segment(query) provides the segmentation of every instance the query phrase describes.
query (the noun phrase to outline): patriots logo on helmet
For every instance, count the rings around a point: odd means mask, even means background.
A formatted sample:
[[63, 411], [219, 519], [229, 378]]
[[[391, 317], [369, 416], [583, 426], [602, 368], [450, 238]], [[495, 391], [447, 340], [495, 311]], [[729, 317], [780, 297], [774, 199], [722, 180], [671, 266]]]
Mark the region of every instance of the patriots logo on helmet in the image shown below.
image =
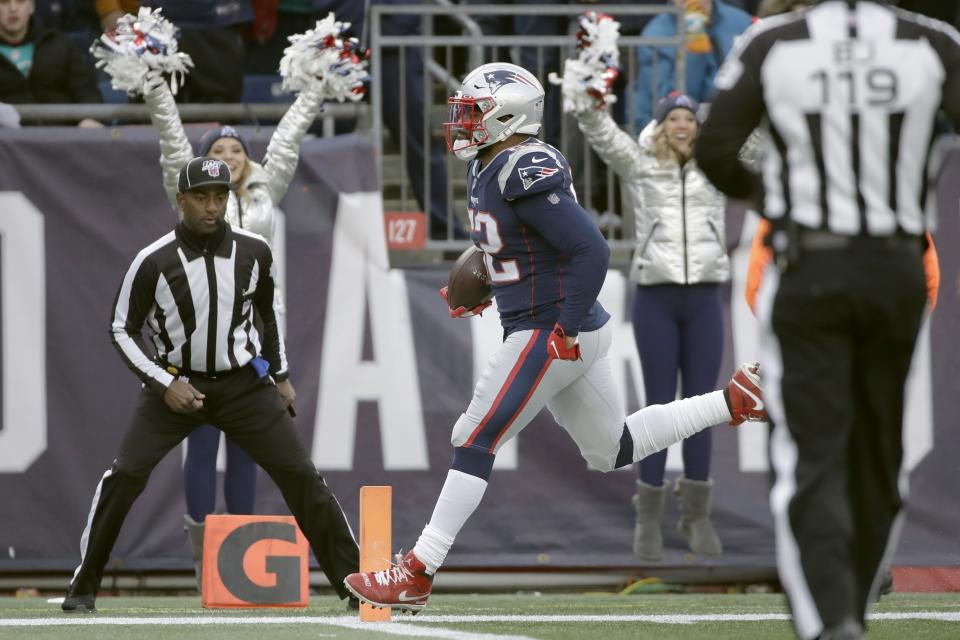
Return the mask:
[[555, 167], [541, 166], [530, 166], [517, 169], [521, 179], [524, 189], [527, 190], [534, 184], [539, 181], [555, 174], [559, 169]]
[[215, 178], [220, 176], [220, 169], [223, 163], [218, 160], [204, 160], [200, 169], [211, 177]]
[[495, 93], [501, 86], [512, 83], [520, 83], [529, 86], [534, 87], [535, 85], [518, 73], [509, 69], [498, 69], [484, 74], [484, 78], [487, 84], [490, 89], [491, 93]]

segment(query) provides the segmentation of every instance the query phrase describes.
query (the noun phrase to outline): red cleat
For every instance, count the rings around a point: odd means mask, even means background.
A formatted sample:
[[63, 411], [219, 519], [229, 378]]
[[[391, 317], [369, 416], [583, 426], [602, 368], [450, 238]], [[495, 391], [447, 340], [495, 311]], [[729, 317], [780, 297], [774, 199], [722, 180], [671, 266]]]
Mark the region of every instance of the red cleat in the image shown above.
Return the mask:
[[759, 367], [757, 363], [751, 364], [747, 363], [742, 365], [734, 374], [727, 386], [725, 393], [732, 418], [729, 424], [736, 427], [746, 421], [767, 421], [767, 415], [763, 399]]
[[388, 607], [401, 610], [409, 610], [416, 613], [425, 607], [432, 588], [432, 576], [428, 575], [424, 564], [410, 550], [398, 563], [383, 571], [350, 574], [344, 580], [345, 587], [361, 601], [376, 607]]

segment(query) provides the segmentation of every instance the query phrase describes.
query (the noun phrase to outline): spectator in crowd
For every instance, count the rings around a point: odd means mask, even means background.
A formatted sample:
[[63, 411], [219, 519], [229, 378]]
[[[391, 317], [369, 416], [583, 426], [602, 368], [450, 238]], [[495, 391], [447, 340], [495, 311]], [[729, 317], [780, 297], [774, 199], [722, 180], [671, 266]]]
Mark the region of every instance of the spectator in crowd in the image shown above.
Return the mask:
[[[94, 67], [73, 45], [68, 37], [57, 30], [44, 28], [34, 16], [35, 8], [34, 0], [0, 0], [0, 100], [12, 104], [37, 103], [99, 103], [103, 100], [98, 89]], [[102, 126], [94, 120], [86, 119], [80, 122], [80, 126]]]
[[[714, 388], [723, 352], [723, 315], [719, 284], [729, 279], [729, 261], [725, 249], [724, 228], [725, 199], [701, 173], [692, 157], [698, 129], [697, 103], [687, 95], [672, 94], [658, 103], [653, 119], [636, 140], [619, 128], [607, 111], [591, 108], [576, 113], [580, 129], [597, 154], [620, 176], [634, 206], [636, 247], [629, 276], [637, 285], [633, 311], [633, 327], [643, 369], [647, 405], [664, 404], [676, 399], [679, 372], [683, 398], [704, 393]], [[708, 429], [683, 440], [684, 475], [677, 480], [676, 489], [682, 515], [679, 528], [694, 553], [719, 554], [723, 548], [710, 519], [712, 488], [710, 469], [713, 437]], [[662, 556], [661, 522], [666, 492], [664, 481], [666, 450], [647, 456], [638, 466], [637, 492], [633, 499], [636, 512], [634, 554], [643, 560], [659, 560]]]
[[[432, 133], [431, 121], [428, 114], [425, 130], [424, 114], [429, 112], [429, 105], [424, 100], [425, 63], [419, 46], [408, 46], [403, 49], [403, 68], [401, 68], [401, 52], [399, 47], [388, 47], [381, 49], [381, 76], [379, 80], [382, 92], [382, 116], [384, 124], [398, 144], [403, 135], [406, 147], [406, 172], [416, 199], [424, 210], [429, 206], [429, 236], [436, 239], [454, 238], [463, 239], [469, 237], [459, 218], [451, 212], [448, 202], [448, 183], [443, 144]], [[315, 0], [323, 9], [322, 14], [333, 10], [338, 19], [351, 22], [353, 33], [365, 43], [369, 43], [369, 6], [350, 0]], [[390, 36], [414, 36], [420, 34], [420, 18], [415, 15], [402, 15], [386, 13], [382, 20], [382, 34]], [[396, 6], [419, 4], [418, 0], [372, 0], [367, 4]], [[425, 162], [428, 158], [429, 174], [425, 173]], [[429, 194], [426, 187], [427, 175], [430, 181]], [[428, 146], [424, 146], [424, 135], [428, 136]]]
[[761, 3], [760, 0], [726, 0], [727, 4], [733, 7], [741, 9], [751, 15], [758, 15], [758, 8]]
[[[277, 0], [272, 7], [253, 6], [256, 14], [254, 34], [247, 48], [247, 73], [259, 75], [275, 75], [285, 48], [290, 44], [288, 38], [292, 35], [302, 33], [315, 27], [317, 20], [324, 18], [328, 12], [333, 10], [338, 20], [352, 22], [349, 16], [342, 15], [341, 7], [325, 8], [330, 4], [329, 0]], [[363, 3], [359, 3], [359, 17], [362, 24]]]
[[[448, 200], [448, 183], [443, 144], [432, 135], [429, 114], [425, 131], [424, 114], [430, 107], [424, 100], [425, 63], [418, 46], [404, 47], [402, 70], [400, 49], [395, 47], [381, 49], [381, 62], [382, 114], [384, 123], [397, 141], [403, 134], [406, 145], [406, 171], [416, 198], [425, 209], [429, 200], [429, 235], [433, 238], [450, 238], [462, 239], [468, 237], [458, 217], [450, 211]], [[388, 36], [416, 35], [420, 33], [419, 17], [412, 15], [388, 15], [383, 24], [383, 33]], [[420, 4], [416, 0], [371, 0], [371, 5], [391, 5]], [[429, 158], [430, 193], [426, 193], [425, 157]], [[359, 35], [369, 27], [364, 23], [363, 28], [355, 23], [354, 28]], [[405, 118], [400, 105], [405, 96]], [[424, 146], [425, 134], [428, 138], [428, 147]]]
[[[752, 17], [744, 11], [731, 6], [722, 0], [670, 0], [683, 9], [683, 17], [686, 34], [686, 63], [685, 93], [698, 102], [708, 100], [712, 91], [714, 78], [720, 66], [732, 47], [735, 38], [751, 25]], [[639, 73], [635, 89], [637, 110], [635, 116], [637, 131], [643, 130], [653, 114], [651, 107], [659, 99], [676, 89], [675, 70], [677, 52], [674, 46], [639, 47], [638, 54]], [[675, 14], [661, 14], [649, 22], [641, 34], [647, 37], [674, 37], [682, 31]]]
[[137, 15], [140, 5], [139, 0], [96, 0], [95, 5], [97, 14], [103, 31], [107, 31], [115, 27], [119, 18], [125, 14]]
[[79, 47], [86, 47], [100, 32], [97, 16], [93, 3], [88, 0], [36, 0], [36, 7], [35, 16], [40, 19], [45, 27], [57, 29], [72, 36], [76, 35], [75, 43]]
[[[290, 107], [274, 131], [262, 164], [251, 160], [248, 142], [232, 127], [217, 127], [203, 135], [198, 151], [200, 156], [212, 156], [225, 162], [230, 168], [234, 189], [230, 191], [226, 219], [231, 225], [257, 234], [273, 245], [277, 205], [286, 192], [298, 163], [301, 140], [320, 110], [323, 96], [304, 90]], [[185, 526], [194, 555], [199, 580], [205, 517], [214, 511], [216, 500], [216, 461], [221, 432], [206, 424], [192, 431], [187, 438], [187, 453], [184, 465], [184, 485], [187, 510]], [[172, 205], [176, 206], [179, 170], [195, 155], [183, 128], [173, 96], [160, 75], [152, 72], [144, 100], [159, 136], [164, 186]], [[226, 442], [227, 463], [224, 490], [227, 511], [236, 514], [254, 513], [256, 480], [256, 467], [249, 455], [229, 438]], [[278, 288], [275, 293], [279, 327], [283, 329], [284, 304]]]
[[194, 66], [178, 96], [179, 102], [192, 103], [227, 103], [240, 102], [243, 92], [245, 49], [242, 30], [254, 20], [254, 14], [250, 0], [146, 0], [140, 5], [155, 8], [162, 8], [164, 16], [180, 29], [179, 50], [191, 56]]
[[[428, 128], [424, 129], [424, 113], [429, 109], [424, 100], [424, 84], [425, 66], [419, 46], [404, 47], [402, 71], [400, 65], [400, 50], [396, 47], [382, 48], [380, 59], [382, 72], [378, 79], [382, 92], [382, 118], [384, 124], [398, 144], [402, 136], [406, 146], [406, 170], [415, 198], [425, 212], [429, 206], [429, 229], [431, 237], [438, 239], [453, 238], [466, 238], [467, 234], [458, 218], [450, 215], [448, 203], [448, 183], [442, 143], [438, 143]], [[256, 73], [273, 73], [287, 45], [289, 36], [315, 26], [316, 21], [333, 12], [339, 21], [351, 23], [350, 31], [365, 44], [369, 43], [368, 21], [370, 4], [397, 5], [418, 4], [417, 0], [373, 0], [367, 3], [350, 0], [279, 0], [275, 14], [276, 26], [270, 38], [251, 47], [247, 65]], [[382, 20], [383, 35], [415, 35], [420, 33], [420, 17], [413, 15], [397, 15], [387, 13]], [[424, 133], [430, 133], [429, 147], [424, 147]], [[429, 174], [425, 173], [425, 156], [429, 156]], [[426, 188], [427, 174], [430, 180], [429, 195]]]

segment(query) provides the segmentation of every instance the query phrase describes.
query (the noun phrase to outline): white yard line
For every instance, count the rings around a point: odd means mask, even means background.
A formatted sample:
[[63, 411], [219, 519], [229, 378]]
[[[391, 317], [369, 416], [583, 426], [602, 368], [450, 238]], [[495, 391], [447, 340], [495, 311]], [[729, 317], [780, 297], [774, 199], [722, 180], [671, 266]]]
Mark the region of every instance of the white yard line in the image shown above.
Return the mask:
[[470, 632], [432, 627], [421, 627], [405, 622], [361, 622], [352, 617], [349, 621], [335, 623], [338, 626], [356, 630], [375, 631], [393, 635], [438, 638], [450, 640], [535, 640], [526, 636], [506, 635], [487, 633]]
[[[336, 626], [351, 629], [375, 631], [391, 635], [440, 638], [454, 640], [531, 640], [523, 636], [471, 632], [422, 626], [423, 623], [458, 624], [505, 622], [530, 623], [588, 623], [639, 622], [669, 624], [693, 624], [701, 622], [745, 622], [790, 620], [787, 613], [758, 613], [754, 614], [735, 614], [581, 615], [432, 615], [404, 616], [402, 621], [372, 623], [360, 622], [355, 616], [227, 616], [217, 615], [166, 617], [108, 617], [96, 615], [76, 614], [42, 618], [22, 618], [0, 619], [0, 627], [117, 626], [144, 626], [199, 625], [312, 624]], [[960, 611], [919, 611], [907, 612], [874, 613], [869, 616], [869, 620], [931, 620], [951, 622], [960, 622]]]

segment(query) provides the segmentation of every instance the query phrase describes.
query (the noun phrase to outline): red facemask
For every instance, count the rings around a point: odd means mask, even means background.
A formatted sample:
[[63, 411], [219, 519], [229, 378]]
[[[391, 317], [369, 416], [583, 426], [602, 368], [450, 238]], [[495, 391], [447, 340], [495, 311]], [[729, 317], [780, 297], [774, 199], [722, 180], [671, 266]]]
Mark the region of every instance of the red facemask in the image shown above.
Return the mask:
[[448, 99], [449, 111], [449, 121], [444, 124], [445, 139], [449, 150], [455, 152], [482, 144], [489, 139], [489, 134], [483, 123], [484, 114], [492, 108], [495, 104], [492, 98], [486, 97], [481, 98], [467, 97], [457, 98], [452, 96]]

